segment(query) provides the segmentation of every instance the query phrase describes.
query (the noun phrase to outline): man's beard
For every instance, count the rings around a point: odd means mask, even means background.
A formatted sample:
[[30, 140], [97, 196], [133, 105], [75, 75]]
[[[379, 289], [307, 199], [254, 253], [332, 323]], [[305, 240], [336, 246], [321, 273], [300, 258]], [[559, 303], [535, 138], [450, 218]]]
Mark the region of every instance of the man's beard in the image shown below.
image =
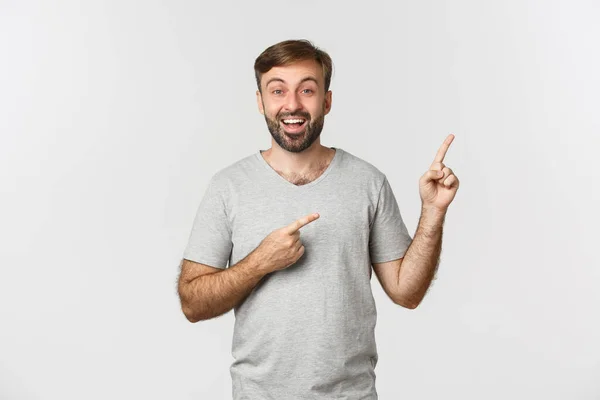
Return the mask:
[[321, 113], [314, 121], [310, 119], [310, 114], [303, 112], [297, 112], [290, 115], [306, 119], [304, 131], [299, 133], [296, 139], [291, 138], [284, 130], [281, 120], [289, 115], [279, 116], [274, 120], [270, 119], [265, 112], [265, 118], [269, 131], [274, 139], [280, 147], [287, 151], [297, 153], [301, 152], [310, 147], [315, 140], [319, 137], [322, 131], [324, 123], [324, 108]]

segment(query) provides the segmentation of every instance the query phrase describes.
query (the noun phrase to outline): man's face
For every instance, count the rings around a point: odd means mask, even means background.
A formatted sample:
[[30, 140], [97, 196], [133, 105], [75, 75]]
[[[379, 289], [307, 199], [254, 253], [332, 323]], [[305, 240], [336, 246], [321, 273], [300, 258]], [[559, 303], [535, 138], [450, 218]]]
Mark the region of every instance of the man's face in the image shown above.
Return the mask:
[[314, 60], [308, 60], [285, 66], [275, 67], [261, 76], [261, 84], [262, 94], [257, 90], [257, 100], [260, 112], [264, 115], [270, 133], [280, 147], [290, 152], [300, 152], [310, 147], [315, 140], [320, 136], [324, 123], [324, 116], [329, 113], [331, 106], [331, 91], [325, 92], [322, 68]]

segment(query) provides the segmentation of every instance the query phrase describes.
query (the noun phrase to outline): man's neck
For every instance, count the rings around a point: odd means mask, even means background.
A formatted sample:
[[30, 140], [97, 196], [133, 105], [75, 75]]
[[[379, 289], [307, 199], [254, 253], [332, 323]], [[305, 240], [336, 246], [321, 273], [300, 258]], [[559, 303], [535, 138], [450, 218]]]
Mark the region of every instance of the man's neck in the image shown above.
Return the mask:
[[262, 152], [262, 156], [272, 168], [282, 174], [289, 175], [307, 175], [314, 172], [323, 170], [331, 162], [336, 150], [314, 143], [311, 147], [299, 153], [288, 152], [277, 145], [273, 143], [271, 148]]

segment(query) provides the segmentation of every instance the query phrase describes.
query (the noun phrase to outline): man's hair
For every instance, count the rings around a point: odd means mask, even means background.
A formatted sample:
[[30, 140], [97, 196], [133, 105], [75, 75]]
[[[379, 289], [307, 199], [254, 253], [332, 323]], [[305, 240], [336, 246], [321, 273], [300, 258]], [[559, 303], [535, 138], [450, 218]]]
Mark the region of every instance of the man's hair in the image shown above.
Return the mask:
[[331, 58], [326, 52], [316, 47], [309, 40], [286, 40], [273, 45], [264, 50], [257, 58], [254, 65], [255, 75], [258, 88], [262, 94], [261, 85], [261, 79], [262, 75], [274, 67], [288, 65], [296, 62], [308, 60], [314, 60], [321, 66], [323, 71], [325, 93], [329, 90], [331, 79], [333, 66]]

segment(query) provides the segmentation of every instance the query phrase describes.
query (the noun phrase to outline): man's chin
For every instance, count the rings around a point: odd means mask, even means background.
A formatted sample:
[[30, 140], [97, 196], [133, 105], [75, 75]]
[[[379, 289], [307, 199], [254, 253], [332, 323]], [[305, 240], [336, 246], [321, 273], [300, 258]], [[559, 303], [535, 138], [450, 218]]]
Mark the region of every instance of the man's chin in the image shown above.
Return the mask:
[[305, 130], [297, 134], [291, 134], [283, 131], [283, 135], [280, 136], [280, 146], [288, 151], [293, 152], [299, 152], [304, 150], [308, 147], [305, 142], [306, 134]]
[[295, 139], [302, 137], [307, 132], [303, 131], [296, 133], [292, 133], [285, 131], [284, 130], [284, 134], [289, 137]]

